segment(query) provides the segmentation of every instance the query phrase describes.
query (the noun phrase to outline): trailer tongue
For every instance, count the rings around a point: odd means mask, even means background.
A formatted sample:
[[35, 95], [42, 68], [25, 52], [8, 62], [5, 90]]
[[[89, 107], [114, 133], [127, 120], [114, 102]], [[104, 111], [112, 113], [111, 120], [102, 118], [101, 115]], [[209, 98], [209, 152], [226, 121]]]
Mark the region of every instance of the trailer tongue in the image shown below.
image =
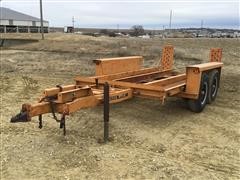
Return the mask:
[[[149, 68], [142, 68], [143, 61], [143, 57], [139, 56], [100, 59], [94, 60], [96, 67], [96, 75], [91, 77], [76, 77], [74, 85], [61, 86], [59, 85], [53, 88], [45, 89], [42, 96], [36, 104], [23, 104], [20, 113], [11, 119], [11, 122], [24, 122], [31, 121], [31, 117], [39, 116], [39, 128], [42, 128], [42, 114], [51, 113], [56, 121], [60, 123], [60, 128], [63, 128], [66, 135], [65, 117], [83, 108], [93, 107], [104, 103], [104, 115], [105, 123], [108, 124], [109, 103], [118, 103], [130, 99], [134, 97], [153, 98], [164, 102], [166, 98], [174, 96], [188, 99], [189, 109], [195, 112], [201, 112], [207, 104], [215, 100], [219, 86], [221, 70], [223, 64], [221, 61], [223, 51], [219, 48], [213, 48], [210, 52], [210, 62], [185, 67], [187, 71], [183, 73], [173, 70], [173, 65], [174, 49], [172, 45], [164, 46], [160, 66]], [[56, 113], [61, 114], [61, 119], [57, 118]], [[108, 129], [108, 125], [103, 127]]]

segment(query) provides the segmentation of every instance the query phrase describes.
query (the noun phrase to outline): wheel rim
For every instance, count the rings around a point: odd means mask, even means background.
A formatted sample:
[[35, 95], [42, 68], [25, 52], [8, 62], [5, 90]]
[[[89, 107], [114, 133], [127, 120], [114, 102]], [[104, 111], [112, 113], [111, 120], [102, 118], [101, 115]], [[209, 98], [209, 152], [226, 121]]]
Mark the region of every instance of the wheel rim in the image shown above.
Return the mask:
[[213, 89], [211, 91], [212, 97], [215, 97], [217, 92], [218, 86], [218, 79], [216, 75], [213, 80], [211, 89]]
[[200, 102], [201, 100], [201, 105], [204, 105], [206, 101], [207, 97], [208, 87], [208, 83], [206, 82], [205, 81], [201, 89], [201, 95]]

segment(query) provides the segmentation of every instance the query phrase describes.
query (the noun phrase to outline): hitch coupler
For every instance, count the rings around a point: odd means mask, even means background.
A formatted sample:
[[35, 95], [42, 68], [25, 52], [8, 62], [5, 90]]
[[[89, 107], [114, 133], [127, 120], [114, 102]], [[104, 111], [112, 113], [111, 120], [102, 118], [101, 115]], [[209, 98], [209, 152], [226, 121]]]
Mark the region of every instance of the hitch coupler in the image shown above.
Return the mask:
[[12, 123], [23, 122], [27, 122], [31, 120], [30, 116], [29, 115], [30, 106], [32, 105], [27, 104], [23, 104], [22, 107], [21, 111], [17, 115], [12, 117], [10, 121]]

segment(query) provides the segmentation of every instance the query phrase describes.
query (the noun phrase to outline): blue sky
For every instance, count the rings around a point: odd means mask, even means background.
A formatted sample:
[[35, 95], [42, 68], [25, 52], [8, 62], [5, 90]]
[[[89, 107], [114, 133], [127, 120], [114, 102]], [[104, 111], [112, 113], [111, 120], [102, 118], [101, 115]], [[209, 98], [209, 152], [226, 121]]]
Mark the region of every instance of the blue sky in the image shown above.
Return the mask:
[[[50, 26], [60, 27], [72, 24], [72, 18], [74, 15], [75, 21], [75, 25], [82, 28], [87, 27], [112, 28], [116, 28], [118, 23], [120, 28], [129, 28], [133, 25], [138, 24], [142, 25], [146, 28], [158, 29], [162, 29], [163, 27], [168, 28], [170, 10], [173, 9], [172, 28], [193, 27], [200, 27], [202, 19], [204, 27], [221, 28], [230, 28], [239, 29], [239, 11], [240, 9], [238, 0], [181, 0], [127, 0], [83, 0], [43, 0], [44, 18], [50, 22]], [[39, 0], [1, 0], [1, 6], [13, 9], [34, 16], [39, 17]]]

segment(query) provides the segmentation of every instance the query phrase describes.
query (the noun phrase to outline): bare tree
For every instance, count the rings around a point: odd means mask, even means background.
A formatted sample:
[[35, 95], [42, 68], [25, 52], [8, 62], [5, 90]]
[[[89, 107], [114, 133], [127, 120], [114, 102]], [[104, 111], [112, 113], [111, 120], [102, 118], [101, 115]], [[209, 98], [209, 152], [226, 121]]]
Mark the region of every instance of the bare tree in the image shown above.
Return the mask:
[[133, 27], [132, 25], [131, 31], [131, 35], [134, 36], [139, 36], [144, 34], [144, 29], [142, 25], [134, 25]]

